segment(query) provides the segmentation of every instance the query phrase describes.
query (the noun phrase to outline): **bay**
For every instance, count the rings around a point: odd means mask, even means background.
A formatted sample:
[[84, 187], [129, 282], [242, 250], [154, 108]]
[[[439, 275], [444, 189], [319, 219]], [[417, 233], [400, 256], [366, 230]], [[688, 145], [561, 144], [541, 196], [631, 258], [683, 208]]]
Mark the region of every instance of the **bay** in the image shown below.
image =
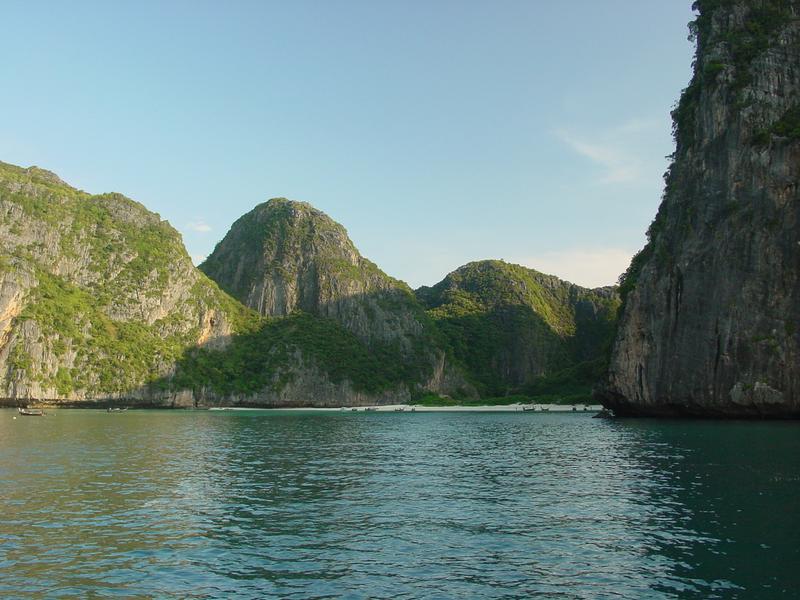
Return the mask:
[[800, 596], [800, 424], [793, 422], [730, 422], [591, 419], [589, 414], [517, 413], [393, 413], [278, 411], [214, 412], [57, 410], [44, 417], [16, 417], [16, 411], [0, 409], [0, 596], [8, 597], [355, 598], [792, 598]]

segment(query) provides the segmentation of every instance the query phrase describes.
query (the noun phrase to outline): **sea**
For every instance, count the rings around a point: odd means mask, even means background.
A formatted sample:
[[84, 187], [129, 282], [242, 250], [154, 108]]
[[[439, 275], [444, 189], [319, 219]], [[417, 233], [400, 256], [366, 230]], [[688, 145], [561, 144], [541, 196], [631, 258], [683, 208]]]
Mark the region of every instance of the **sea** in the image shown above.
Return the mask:
[[592, 418], [590, 413], [479, 412], [149, 411], [50, 410], [45, 417], [25, 417], [0, 409], [0, 598], [540, 598], [573, 599], [722, 598], [800, 598], [800, 423]]

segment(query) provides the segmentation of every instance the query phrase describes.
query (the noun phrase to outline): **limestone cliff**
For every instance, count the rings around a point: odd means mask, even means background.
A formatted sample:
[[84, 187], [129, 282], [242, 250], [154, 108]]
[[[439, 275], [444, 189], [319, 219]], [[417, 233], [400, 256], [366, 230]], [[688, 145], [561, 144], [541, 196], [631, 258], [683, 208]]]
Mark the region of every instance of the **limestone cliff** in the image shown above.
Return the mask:
[[528, 268], [499, 261], [481, 261], [468, 264], [447, 275], [438, 285], [417, 290], [417, 294], [450, 344], [454, 355], [464, 364], [482, 395], [497, 396], [518, 393], [540, 393], [564, 391], [542, 388], [543, 379], [582, 363], [593, 362], [583, 377], [569, 376], [572, 394], [588, 394], [592, 385], [603, 371], [615, 324], [619, 300], [614, 288], [587, 289]]
[[34, 167], [24, 169], [0, 162], [0, 399], [72, 399], [151, 396], [142, 386], [157, 377], [168, 376], [187, 345], [224, 346], [235, 325], [247, 312], [193, 267], [176, 230], [137, 203], [119, 194], [93, 196], [72, 188], [51, 173]]
[[396, 340], [409, 350], [414, 339], [424, 334], [420, 311], [411, 291], [405, 284], [386, 275], [374, 264], [361, 256], [341, 225], [307, 203], [273, 199], [260, 205], [236, 221], [227, 234], [200, 268], [224, 290], [264, 316], [283, 316], [299, 311], [334, 319], [366, 342]]
[[694, 4], [700, 15], [690, 28], [698, 43], [693, 77], [673, 113], [676, 143], [675, 159], [667, 175], [663, 201], [648, 233], [649, 243], [636, 257], [621, 283], [625, 303], [610, 365], [609, 381], [602, 393], [604, 403], [620, 415], [683, 415], [745, 417], [800, 417], [800, 143], [800, 2], [796, 0], [700, 0]]
[[178, 233], [157, 215], [120, 194], [89, 195], [66, 184], [51, 173], [34, 167], [26, 169], [0, 163], [0, 404], [38, 403], [85, 406], [113, 402], [143, 406], [329, 406], [405, 402], [427, 392], [468, 398], [477, 394], [544, 393], [541, 379], [554, 375], [583, 386], [581, 365], [596, 364], [613, 323], [617, 300], [613, 289], [587, 290], [524, 268], [493, 261], [470, 264], [449, 275], [441, 284], [415, 293], [359, 255], [343, 227], [309, 205], [280, 199], [267, 202], [238, 220], [202, 267], [220, 286], [191, 264]]
[[[6, 403], [44, 402], [69, 406], [118, 401], [128, 404], [167, 406], [245, 405], [252, 406], [341, 405], [407, 401], [422, 390], [473, 393], [437, 346], [429, 320], [407, 286], [390, 278], [359, 255], [340, 226], [307, 205], [275, 200], [266, 206], [279, 213], [260, 234], [259, 242], [278, 248], [270, 261], [259, 263], [248, 252], [252, 248], [239, 237], [242, 264], [259, 267], [248, 275], [261, 274], [261, 316], [225, 293], [191, 263], [178, 233], [158, 216], [121, 194], [89, 195], [66, 184], [53, 174], [34, 167], [26, 169], [0, 163], [0, 400]], [[220, 246], [228, 248], [237, 228]]]
[[[381, 356], [383, 364], [369, 368], [376, 373], [385, 371], [390, 364], [406, 374], [393, 376], [386, 373], [384, 380], [392, 380], [408, 393], [419, 391], [473, 395], [473, 391], [458, 369], [450, 364], [429, 318], [409, 287], [404, 283], [388, 276], [374, 264], [360, 255], [343, 227], [321, 211], [306, 203], [277, 198], [261, 204], [235, 222], [227, 234], [200, 268], [223, 289], [265, 317], [285, 317], [301, 313], [312, 318], [294, 320], [298, 327], [322, 327], [314, 319], [324, 319], [336, 323], [344, 332], [329, 334], [339, 339], [352, 339], [351, 352], [359, 353], [357, 346], [361, 343], [369, 355], [358, 362]], [[300, 343], [306, 354], [317, 352], [320, 361], [327, 358], [319, 353], [319, 333], [315, 342]], [[303, 340], [302, 335], [295, 333], [294, 341]]]
[[[256, 313], [223, 291], [191, 263], [178, 233], [157, 215], [120, 194], [89, 195], [66, 184], [53, 174], [34, 167], [26, 169], [0, 163], [0, 402], [13, 404], [34, 402], [76, 406], [110, 402], [154, 406], [333, 406], [407, 401], [423, 391], [474, 393], [457, 370], [449, 365], [424, 312], [408, 288], [359, 256], [342, 227], [307, 205], [274, 200], [265, 206], [274, 213], [264, 229], [250, 222], [256, 245], [232, 232], [219, 247], [235, 250], [223, 256], [239, 265], [231, 272], [261, 286]], [[261, 262], [251, 255], [273, 245], [275, 254]], [[229, 273], [224, 269], [217, 274], [227, 287]], [[242, 287], [243, 278], [229, 288], [235, 293]], [[251, 215], [263, 217], [262, 206]]]

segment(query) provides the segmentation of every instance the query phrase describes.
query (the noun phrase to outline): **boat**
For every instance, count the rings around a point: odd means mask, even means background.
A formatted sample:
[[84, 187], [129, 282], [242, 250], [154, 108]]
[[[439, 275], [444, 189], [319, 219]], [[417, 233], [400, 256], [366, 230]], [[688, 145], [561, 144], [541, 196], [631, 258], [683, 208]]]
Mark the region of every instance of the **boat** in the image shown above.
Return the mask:
[[603, 407], [600, 411], [595, 414], [592, 418], [597, 419], [614, 419], [615, 417], [613, 411], [607, 408]]
[[111, 413], [114, 412], [123, 412], [128, 410], [128, 407], [109, 407], [108, 409], [107, 407], [107, 412]]
[[522, 406], [522, 410], [525, 411], [536, 411], [536, 410], [535, 406]]
[[40, 409], [31, 409], [19, 407], [18, 410], [19, 414], [25, 416], [44, 416], [44, 411]]

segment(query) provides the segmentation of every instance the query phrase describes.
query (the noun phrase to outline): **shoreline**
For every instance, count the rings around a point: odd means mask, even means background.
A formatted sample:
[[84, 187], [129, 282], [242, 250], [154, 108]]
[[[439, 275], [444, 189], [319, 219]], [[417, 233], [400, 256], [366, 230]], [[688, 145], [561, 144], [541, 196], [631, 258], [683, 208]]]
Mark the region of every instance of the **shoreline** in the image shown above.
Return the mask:
[[213, 407], [204, 410], [217, 412], [236, 411], [279, 410], [337, 412], [535, 412], [539, 413], [556, 412], [560, 413], [569, 412], [600, 412], [603, 406], [590, 404], [586, 405], [581, 404], [573, 405], [537, 404], [483, 405], [425, 406], [405, 404], [390, 405], [333, 407]]
[[[93, 410], [105, 412], [121, 412], [144, 410], [219, 412], [291, 411], [304, 412], [331, 412], [340, 413], [363, 412], [473, 412], [578, 413], [596, 413], [602, 410], [602, 405], [584, 404], [571, 405], [539, 404], [482, 405], [426, 406], [403, 404], [335, 407], [294, 406], [270, 407], [187, 407], [141, 406], [127, 406], [125, 411], [120, 411], [118, 407], [91, 406], [59, 405], [38, 404], [33, 406], [49, 411], [66, 410]], [[16, 411], [16, 407], [0, 406], [0, 410], [6, 409]]]

